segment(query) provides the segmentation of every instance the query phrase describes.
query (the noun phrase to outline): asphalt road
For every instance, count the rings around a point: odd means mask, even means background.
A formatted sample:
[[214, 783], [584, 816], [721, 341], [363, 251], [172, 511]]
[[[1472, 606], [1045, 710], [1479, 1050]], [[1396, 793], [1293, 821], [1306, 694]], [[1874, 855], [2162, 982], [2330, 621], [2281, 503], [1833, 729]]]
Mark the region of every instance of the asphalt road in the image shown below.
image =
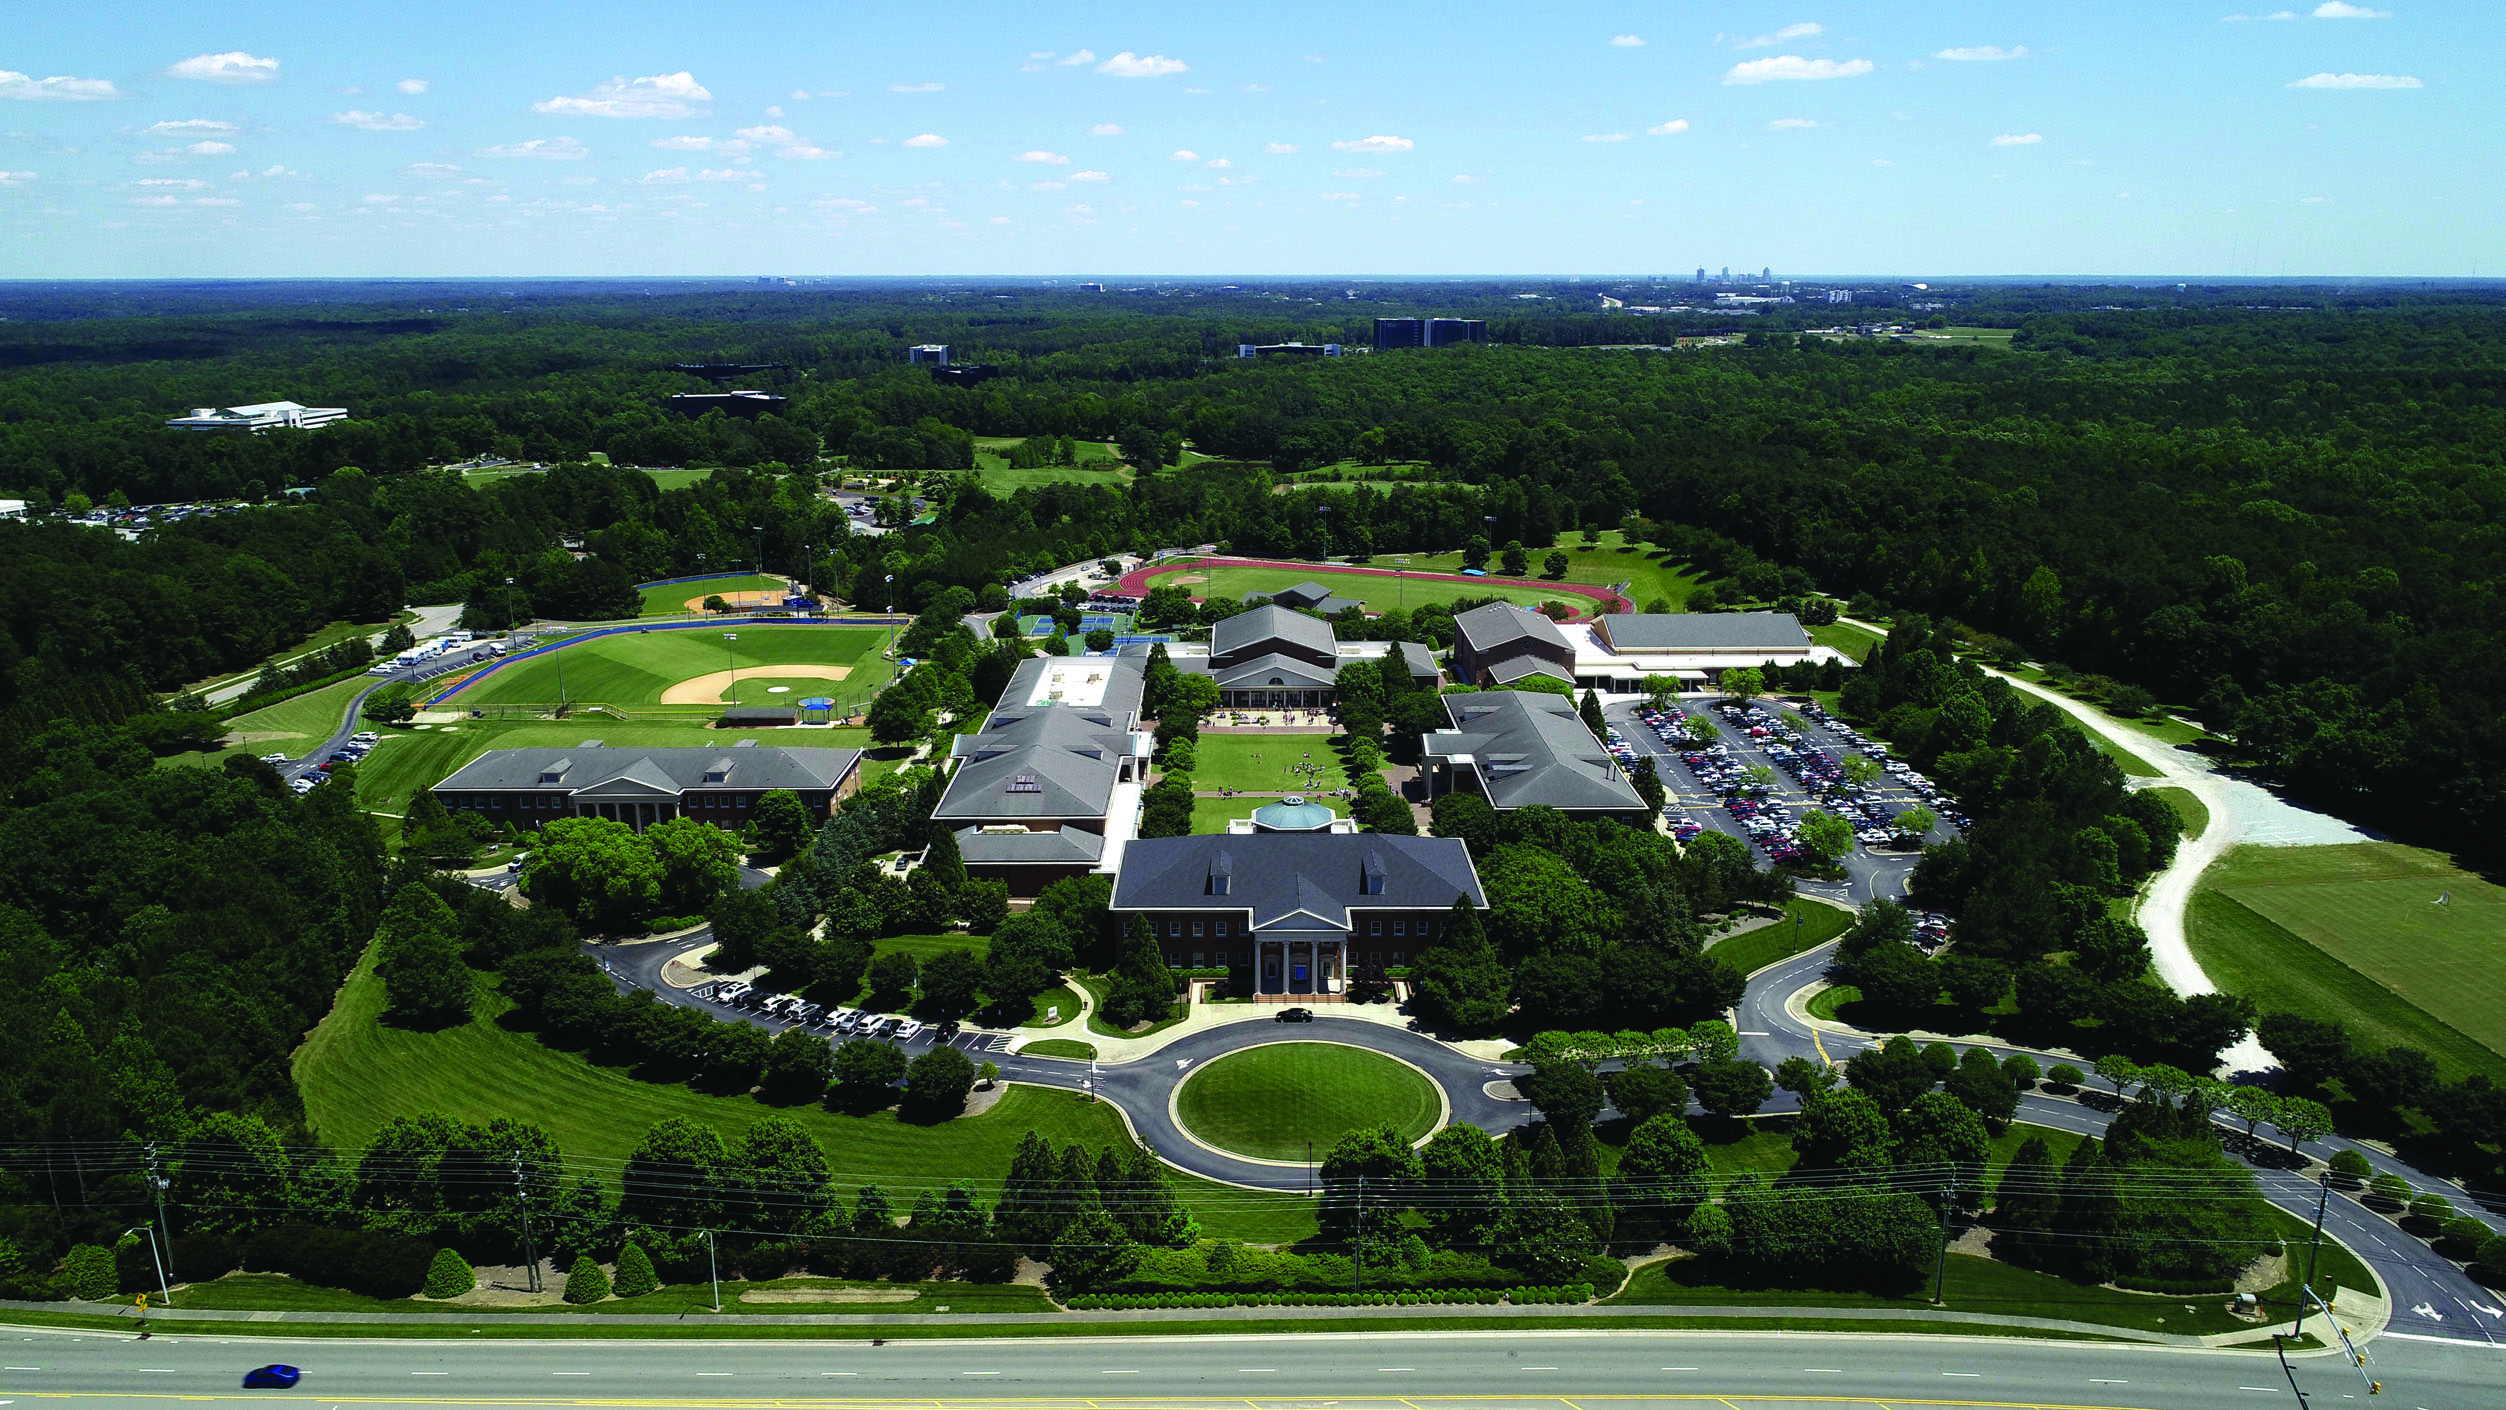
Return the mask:
[[[308, 1405], [733, 1405], [915, 1402], [926, 1406], [1099, 1405], [1373, 1410], [1557, 1407], [1585, 1410], [1585, 1399], [1683, 1404], [1729, 1402], [2223, 1410], [2288, 1402], [2291, 1386], [2271, 1354], [1909, 1336], [1811, 1336], [1756, 1333], [1523, 1331], [1498, 1333], [1253, 1335], [889, 1342], [385, 1341], [107, 1337], [93, 1334], [10, 1333], [0, 1401], [129, 1407], [178, 1399]], [[2372, 1367], [2396, 1410], [2483, 1410], [2500, 1404], [2497, 1377], [2506, 1362], [2488, 1349], [2388, 1342]], [[2367, 1397], [2357, 1372], [2337, 1356], [2292, 1357], [2295, 1380], [2319, 1404]], [[241, 1373], [272, 1360], [301, 1366], [305, 1378], [294, 1392], [241, 1392]]]

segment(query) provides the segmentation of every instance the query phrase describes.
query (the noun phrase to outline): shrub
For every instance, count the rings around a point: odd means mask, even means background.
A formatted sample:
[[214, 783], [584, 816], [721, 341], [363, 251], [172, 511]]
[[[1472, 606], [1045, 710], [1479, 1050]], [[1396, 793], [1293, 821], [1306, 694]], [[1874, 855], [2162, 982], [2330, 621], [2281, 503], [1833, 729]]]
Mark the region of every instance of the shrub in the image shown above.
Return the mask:
[[100, 1245], [82, 1244], [74, 1247], [65, 1260], [60, 1280], [64, 1291], [75, 1300], [99, 1301], [114, 1297], [119, 1279], [113, 1250]]
[[2411, 1200], [2408, 1207], [2409, 1218], [2440, 1226], [2450, 1221], [2454, 1216], [2454, 1211], [2449, 1201], [2439, 1195], [2431, 1193], [2421, 1195]]
[[2506, 1284], [2506, 1236], [2488, 1238], [2480, 1245], [2474, 1264], [2475, 1271], [2486, 1280], [2496, 1283]]
[[2369, 1184], [2365, 1202], [2378, 1209], [2393, 1210], [2405, 1207], [2413, 1195], [2412, 1187], [2398, 1175], [2387, 1172], [2376, 1176]]
[[436, 1249], [428, 1242], [382, 1231], [344, 1230], [302, 1225], [281, 1225], [257, 1233], [244, 1248], [242, 1266], [251, 1270], [283, 1273], [303, 1281], [385, 1299], [409, 1298], [423, 1292]]
[[608, 1278], [599, 1265], [587, 1254], [578, 1257], [568, 1274], [563, 1300], [571, 1304], [583, 1305], [600, 1302], [611, 1295], [611, 1286]]
[[423, 1296], [432, 1299], [450, 1299], [472, 1291], [476, 1285], [476, 1275], [471, 1265], [455, 1250], [449, 1247], [438, 1249], [431, 1260], [423, 1288]]
[[619, 1254], [612, 1289], [615, 1295], [623, 1299], [641, 1297], [655, 1290], [659, 1282], [649, 1256], [635, 1243], [627, 1243]]
[[2475, 1258], [2495, 1234], [2482, 1220], [2464, 1214], [2445, 1223], [2440, 1244], [2451, 1257], [2468, 1261]]
[[2065, 1092], [2077, 1089], [2085, 1078], [2081, 1069], [2071, 1063], [2057, 1063], [2046, 1072], [2045, 1079], [2052, 1089]]
[[2336, 1189], [2357, 1190], [2373, 1175], [2372, 1167], [2364, 1155], [2353, 1149], [2344, 1149], [2335, 1153], [2329, 1161], [2327, 1179]]
[[2019, 1089], [2026, 1090], [2039, 1080], [2041, 1074], [2039, 1066], [2033, 1058], [2023, 1053], [2013, 1053], [2001, 1063], [2001, 1067], [2005, 1076]]

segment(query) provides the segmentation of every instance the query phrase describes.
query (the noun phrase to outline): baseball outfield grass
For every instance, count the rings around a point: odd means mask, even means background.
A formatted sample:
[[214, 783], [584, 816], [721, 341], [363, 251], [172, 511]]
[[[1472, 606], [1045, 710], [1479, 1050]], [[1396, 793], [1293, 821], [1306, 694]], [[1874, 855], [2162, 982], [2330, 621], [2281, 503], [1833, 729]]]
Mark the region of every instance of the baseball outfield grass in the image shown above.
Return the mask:
[[[734, 594], [779, 593], [790, 585], [784, 578], [750, 574], [657, 585], [642, 589], [643, 616], [683, 615], [692, 610], [701, 610], [702, 599], [709, 595], [719, 595], [730, 601], [738, 601]], [[688, 605], [692, 599], [700, 606], [692, 608]]]
[[1389, 1124], [1412, 1142], [1434, 1131], [1444, 1111], [1440, 1091], [1423, 1073], [1396, 1060], [1358, 1048], [1323, 1042], [1270, 1043], [1227, 1054], [1204, 1065], [1179, 1089], [1176, 1110], [1180, 1122], [1195, 1138], [1220, 1149], [1259, 1159], [1300, 1162], [1322, 1158], [1347, 1131]]
[[[648, 1082], [547, 1045], [507, 1024], [509, 1003], [490, 988], [470, 1022], [435, 1031], [407, 1029], [383, 1022], [383, 994], [370, 951], [343, 987], [335, 1007], [295, 1053], [294, 1071], [311, 1127], [335, 1149], [357, 1150], [390, 1118], [434, 1111], [481, 1125], [497, 1115], [535, 1123], [548, 1130], [581, 1171], [610, 1179], [653, 1123], [670, 1116], [687, 1117], [734, 1137], [764, 1114], [781, 1114], [798, 1121], [828, 1153], [841, 1189], [879, 1183], [901, 1207], [922, 1190], [970, 1181], [987, 1201], [996, 1197], [1015, 1144], [1031, 1128], [1055, 1143], [1103, 1147], [1132, 1139], [1116, 1110], [1071, 1093], [1014, 1084], [988, 1112], [931, 1125], [906, 1122], [893, 1111], [855, 1117], [810, 1103], [773, 1107], [751, 1096], [711, 1096], [681, 1084]], [[1309, 1202], [1204, 1182], [1176, 1174], [1176, 1188], [1211, 1235], [1267, 1243], [1303, 1239], [1316, 1230]]]
[[2345, 1024], [2354, 1040], [2367, 1047], [2402, 1045], [2427, 1051], [2451, 1077], [2480, 1071], [2506, 1081], [2506, 1018], [2492, 998], [2506, 978], [2506, 890], [2459, 869], [2437, 853], [2387, 842], [2305, 847], [2238, 847], [2205, 874], [2189, 909], [2187, 932], [2196, 957], [2220, 988], [2252, 998], [2264, 1011], [2285, 1010]]
[[553, 703], [562, 698], [577, 705], [597, 703], [626, 707], [666, 704], [792, 704], [814, 694], [860, 703], [887, 677], [888, 665], [879, 655], [887, 635], [876, 628], [731, 623], [721, 626], [626, 632], [593, 637], [498, 668], [444, 703], [451, 709], [510, 703]]

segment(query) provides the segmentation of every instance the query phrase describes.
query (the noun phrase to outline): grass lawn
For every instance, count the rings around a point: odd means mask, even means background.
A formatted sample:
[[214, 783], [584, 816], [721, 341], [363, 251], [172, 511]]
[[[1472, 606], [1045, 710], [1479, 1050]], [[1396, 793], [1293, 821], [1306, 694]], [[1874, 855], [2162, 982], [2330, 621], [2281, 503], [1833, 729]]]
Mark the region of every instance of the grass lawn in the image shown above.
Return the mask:
[[[414, 613], [403, 611], [390, 618], [370, 623], [333, 621], [302, 639], [270, 655], [265, 660], [284, 664], [352, 637], [369, 637], [384, 630], [395, 621], [414, 621]], [[257, 678], [261, 663], [240, 671], [222, 671], [188, 684], [183, 689], [205, 691], [215, 686]]]
[[[2256, 1325], [2227, 1313], [2225, 1296], [2170, 1297], [2081, 1284], [1975, 1255], [1954, 1253], [1947, 1255], [1943, 1305], [1946, 1310], [2079, 1321], [2152, 1333], [2198, 1335], [2257, 1330]], [[1931, 1280], [1901, 1296], [1791, 1288], [1733, 1287], [1707, 1281], [1717, 1276], [1717, 1266], [1707, 1259], [1682, 1258], [1644, 1266], [1636, 1271], [1625, 1290], [1607, 1301], [1616, 1304], [1703, 1304], [1891, 1308], [1930, 1307]]]
[[[1238, 599], [1251, 595], [1266, 595], [1306, 581], [1321, 583], [1342, 598], [1362, 601], [1370, 613], [1382, 613], [1398, 606], [1417, 607], [1469, 598], [1499, 598], [1530, 607], [1557, 600], [1581, 614], [1600, 609], [1598, 603], [1585, 596], [1487, 580], [1456, 582], [1378, 573], [1349, 573], [1345, 568], [1322, 564], [1284, 568], [1237, 566], [1204, 567], [1196, 563], [1180, 563], [1146, 578], [1149, 587], [1180, 583], [1196, 597]], [[1368, 568], [1394, 567], [1391, 557], [1381, 557]], [[1453, 567], [1434, 571], [1459, 571], [1457, 557]], [[1413, 566], [1423, 567], [1421, 558], [1413, 557]]]
[[1878, 634], [1864, 628], [1840, 622], [1806, 628], [1814, 643], [1835, 649], [1857, 661], [1866, 660], [1882, 640]]
[[[1618, 529], [1602, 530], [1597, 544], [1584, 544], [1579, 533], [1563, 533], [1555, 549], [1528, 550], [1533, 572], [1545, 577], [1544, 560], [1550, 551], [1565, 551], [1571, 560], [1562, 582], [1600, 586], [1627, 583], [1626, 594], [1641, 612], [1657, 598], [1669, 601], [1673, 611], [1682, 610], [1690, 592], [1703, 581], [1661, 549], [1627, 544]], [[1458, 553], [1431, 555], [1408, 555], [1410, 568], [1459, 573], [1463, 557]], [[1378, 556], [1375, 566], [1391, 566], [1395, 555]]]
[[[1230, 789], [1267, 792], [1320, 791], [1347, 787], [1349, 782], [1329, 734], [1231, 734], [1203, 733], [1196, 747], [1196, 763], [1191, 775], [1196, 789]], [[1311, 779], [1301, 768], [1292, 774], [1289, 766], [1315, 765]], [[1235, 815], [1250, 812], [1249, 805]]]
[[1241, 799], [1196, 798], [1194, 802], [1191, 832], [1196, 835], [1225, 833], [1232, 819], [1249, 816], [1253, 809], [1266, 800]]
[[1860, 991], [1853, 985], [1834, 985], [1821, 991], [1806, 1002], [1805, 1007], [1812, 1016], [1831, 1022], [1842, 1022], [1838, 1011], [1846, 1005], [1858, 1002], [1861, 997]]
[[2205, 832], [2209, 821], [2208, 811], [2197, 795], [2186, 789], [2172, 786], [2163, 786], [2145, 790], [2166, 802], [2179, 819], [2181, 833], [2186, 837], [2198, 838]]
[[692, 610], [688, 605], [691, 598], [700, 603], [706, 595], [720, 595], [731, 601], [734, 593], [780, 592], [789, 585], [784, 578], [751, 574], [668, 584], [642, 589], [643, 616], [685, 615]]
[[1436, 1128], [1443, 1105], [1435, 1084], [1408, 1065], [1362, 1049], [1321, 1042], [1267, 1043], [1234, 1052], [1203, 1065], [1182, 1086], [1175, 1101], [1178, 1120], [1191, 1134], [1214, 1147], [1261, 1159], [1296, 1161], [1322, 1157], [1346, 1131], [1388, 1124], [1414, 1142]]
[[[722, 1288], [722, 1316], [791, 1314], [887, 1316], [899, 1314], [1041, 1312], [1053, 1311], [1041, 1288], [1026, 1285], [950, 1283], [859, 1284], [824, 1278], [799, 1277], [752, 1282], [727, 1279]], [[487, 1318], [524, 1312], [588, 1316], [678, 1313], [692, 1307], [710, 1312], [714, 1287], [709, 1283], [665, 1284], [639, 1299], [614, 1298], [584, 1307], [556, 1301], [530, 1306], [477, 1306], [436, 1302], [422, 1298], [387, 1300], [301, 1282], [286, 1275], [238, 1272], [210, 1282], [191, 1285], [179, 1297], [186, 1309], [418, 1313], [455, 1311]], [[821, 1290], [831, 1293], [847, 1287], [871, 1288], [885, 1296], [879, 1301], [798, 1300], [795, 1292]], [[774, 1292], [773, 1300], [745, 1298], [751, 1292]]]
[[328, 738], [343, 722], [348, 705], [360, 691], [375, 683], [375, 678], [359, 675], [229, 720], [227, 738], [234, 742], [219, 749], [184, 753], [166, 757], [161, 763], [168, 766], [218, 767], [228, 755], [260, 756], [275, 751], [300, 756], [316, 743]]
[[[490, 748], [573, 747], [595, 738], [611, 746], [728, 747], [729, 739], [695, 720], [684, 723], [626, 723], [587, 714], [563, 721], [483, 719], [414, 729], [384, 729], [378, 747], [358, 765], [358, 800], [367, 809], [399, 815], [418, 789], [429, 787]], [[868, 748], [868, 732], [861, 729], [741, 730], [737, 738], [757, 737], [761, 746], [848, 748]], [[865, 781], [871, 778], [872, 760], [864, 760]]]
[[2450, 1079], [2478, 1071], [2506, 1081], [2506, 1017], [2491, 1000], [2506, 972], [2506, 890], [2453, 867], [2440, 854], [2386, 842], [2311, 847], [2237, 847], [2204, 875], [2188, 913], [2188, 938], [2196, 957], [2221, 988], [2250, 997], [2265, 1010], [2282, 1009], [2343, 1023], [2362, 1046], [2406, 1045], [2429, 1052]]
[[1110, 985], [1104, 976], [1074, 972], [1065, 976], [1067, 983], [1085, 990], [1092, 1001], [1087, 1017], [1086, 1028], [1089, 1033], [1107, 1037], [1143, 1037], [1180, 1023], [1189, 1011], [1180, 995], [1171, 1016], [1151, 1023], [1135, 1031], [1116, 1028], [1103, 1017]]
[[715, 472], [713, 467], [694, 468], [647, 469], [643, 472], [662, 490], [682, 488], [711, 478]]
[[[738, 699], [752, 704], [824, 694], [843, 702], [861, 702], [888, 676], [888, 664], [879, 657], [885, 634], [873, 628], [733, 624], [718, 631], [707, 627], [622, 633], [596, 637], [505, 666], [483, 677], [444, 704], [447, 709], [509, 703], [554, 703], [560, 699], [559, 673], [563, 674], [564, 699], [579, 704], [599, 703], [631, 708], [661, 705], [665, 691], [679, 683], [736, 669]], [[796, 673], [780, 676], [774, 668], [794, 665], [845, 670], [841, 680]], [[717, 704], [727, 692], [717, 685], [694, 705]], [[766, 688], [779, 683], [793, 687], [785, 695], [769, 695]], [[737, 641], [725, 641], [723, 631], [735, 632]]]
[[[309, 1123], [324, 1141], [344, 1150], [360, 1149], [386, 1120], [432, 1110], [478, 1124], [500, 1115], [541, 1125], [588, 1170], [613, 1170], [630, 1155], [650, 1125], [668, 1116], [686, 1116], [734, 1138], [758, 1117], [777, 1113], [797, 1120], [829, 1153], [840, 1189], [874, 1182], [904, 1192], [959, 1179], [973, 1183], [987, 1200], [995, 1198], [1017, 1140], [1031, 1128], [1055, 1143], [1103, 1147], [1132, 1139], [1114, 1108], [1064, 1092], [1015, 1084], [983, 1115], [927, 1126], [901, 1121], [893, 1111], [855, 1117], [808, 1104], [776, 1108], [749, 1096], [712, 1096], [678, 1084], [649, 1083], [553, 1048], [500, 1022], [509, 1005], [490, 989], [471, 1022], [429, 1033], [381, 1023], [383, 996], [370, 951], [343, 988], [335, 1008], [298, 1049], [293, 1064]], [[1266, 1242], [1291, 1241], [1314, 1232], [1311, 1204], [1220, 1186], [1177, 1174], [1174, 1185], [1213, 1236]]]
[[1022, 1055], [1081, 1060], [1092, 1060], [1098, 1055], [1095, 1045], [1082, 1041], [1060, 1038], [1050, 1038], [1029, 1043], [1019, 1050]]
[[1079, 483], [1121, 487], [1135, 478], [1133, 469], [1120, 461], [1110, 444], [1081, 440], [1075, 442], [1076, 464], [1023, 468], [1009, 467], [1004, 452], [1023, 438], [1011, 437], [977, 437], [976, 442], [977, 482], [994, 494], [1006, 494], [1022, 488], [1053, 483]]
[[[1033, 1016], [1028, 1022], [1019, 1026], [1025, 1029], [1050, 1029], [1066, 1025], [1078, 1019], [1082, 1005], [1081, 997], [1077, 990], [1065, 982], [1035, 996]], [[1057, 1008], [1060, 1017], [1049, 1017]]]
[[1788, 903], [1786, 917], [1770, 925], [1711, 943], [1709, 952], [1748, 974], [1789, 956], [1809, 950], [1842, 934], [1854, 922], [1854, 913], [1829, 905], [1797, 898]]

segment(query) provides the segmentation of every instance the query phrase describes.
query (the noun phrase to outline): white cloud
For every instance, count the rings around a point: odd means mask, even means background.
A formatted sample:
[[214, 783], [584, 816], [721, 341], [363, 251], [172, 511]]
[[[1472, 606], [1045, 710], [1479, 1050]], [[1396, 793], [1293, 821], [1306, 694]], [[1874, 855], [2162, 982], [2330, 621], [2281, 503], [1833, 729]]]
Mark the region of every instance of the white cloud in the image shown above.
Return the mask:
[[904, 139], [901, 145], [908, 148], [937, 148], [949, 145], [949, 139], [934, 133], [923, 133]]
[[353, 109], [333, 114], [329, 120], [332, 124], [346, 126], [367, 131], [412, 131], [422, 129], [426, 124], [419, 118], [403, 113], [386, 114], [382, 112]]
[[1328, 192], [1323, 194], [1323, 199], [1339, 201], [1355, 201], [1360, 199], [1360, 193], [1352, 192]]
[[2041, 145], [2044, 140], [2041, 134], [2031, 132], [2012, 134], [2008, 133], [1997, 135], [1990, 139], [1989, 145], [1995, 147], [2012, 147]]
[[2311, 11], [2313, 18], [2327, 20], [2354, 19], [2391, 19], [2391, 12], [2343, 2], [2343, 0], [2325, 0]]
[[275, 80], [279, 76], [280, 60], [273, 58], [259, 58], [241, 50], [222, 53], [198, 55], [173, 64], [165, 72], [168, 77], [232, 84], [258, 83]]
[[1807, 59], [1793, 54], [1739, 63], [1726, 73], [1723, 82], [1727, 85], [1747, 85], [1775, 81], [1806, 81], [1838, 79], [1867, 74], [1873, 70], [1873, 64], [1864, 58], [1840, 62], [1830, 59]]
[[1896, 164], [1893, 160], [1885, 158], [1874, 158], [1871, 164], [1876, 167], [1892, 167]]
[[[301, 177], [302, 173], [281, 165], [272, 165], [260, 171], [257, 175], [262, 178], [271, 179], [286, 177]], [[249, 173], [237, 172], [237, 178], [242, 178]]]
[[235, 124], [219, 120], [192, 119], [160, 121], [142, 130], [142, 135], [179, 135], [195, 133], [212, 134], [232, 134], [239, 130]]
[[384, 206], [398, 203], [401, 197], [391, 194], [370, 194], [363, 197], [361, 203], [370, 206]]
[[21, 72], [0, 69], [0, 98], [33, 101], [98, 101], [126, 96], [108, 80], [53, 76], [38, 79]]
[[397, 82], [395, 86], [398, 92], [412, 96], [424, 94], [431, 88], [431, 81], [421, 78], [406, 78]]
[[1125, 130], [1121, 125], [1112, 123], [1100, 123], [1092, 126], [1089, 130], [1090, 135], [1099, 136], [1117, 136], [1124, 135]]
[[780, 158], [792, 160], [816, 160], [832, 158], [841, 154], [822, 148], [778, 124], [737, 129], [733, 142], [723, 144], [725, 148], [743, 151], [750, 147], [764, 147]]
[[716, 182], [756, 181], [762, 178], [762, 172], [750, 169], [730, 168], [732, 169], [707, 169], [698, 171], [693, 179], [699, 181]]
[[1189, 149], [1179, 149], [1172, 153], [1170, 159], [1176, 161], [1187, 162], [1198, 161], [1199, 157], [1197, 153]]
[[194, 178], [142, 178], [126, 184], [140, 188], [167, 188], [191, 190], [207, 189], [212, 183]]
[[2416, 77], [2398, 75], [2320, 72], [2287, 84], [2290, 88], [2351, 90], [2355, 89], [2388, 90], [2420, 89], [2425, 85]]
[[1790, 131], [1816, 128], [1819, 124], [1814, 120], [1796, 117], [1789, 117], [1771, 120], [1767, 125], [1769, 131]]
[[1997, 44], [1948, 48], [1937, 52], [1934, 57], [1941, 60], [1955, 62], [1996, 62], [2020, 59], [2029, 56], [2030, 50], [2023, 45], [2005, 49]]
[[1187, 71], [1189, 67], [1184, 61], [1160, 55], [1141, 56], [1129, 51], [1123, 51], [1097, 65], [1094, 72], [1121, 78], [1146, 78], [1166, 76]]
[[927, 81], [914, 83], [891, 83], [888, 87], [889, 91], [899, 93], [929, 93], [945, 91], [945, 83]]
[[1675, 135], [1689, 131], [1690, 125], [1686, 119], [1673, 119], [1647, 129], [1648, 135], [1665, 136]]
[[36, 179], [36, 173], [29, 171], [20, 171], [0, 170], [0, 186], [22, 184]]
[[1450, 184], [1464, 185], [1479, 184], [1485, 179], [1479, 175], [1468, 173], [1455, 174], [1450, 180]]
[[533, 139], [488, 147], [477, 153], [482, 157], [551, 160], [576, 160], [588, 157], [590, 153], [582, 143], [571, 137]]
[[1068, 179], [1074, 183], [1104, 184], [1110, 182], [1110, 174], [1101, 170], [1087, 170], [1072, 173]]
[[712, 149], [715, 145], [715, 139], [698, 135], [675, 135], [653, 140], [649, 145], [657, 149], [679, 151], [703, 151]]
[[542, 114], [589, 117], [682, 119], [702, 115], [713, 96], [685, 70], [676, 73], [632, 78], [614, 76], [581, 96], [561, 96], [533, 104], [533, 110]]
[[238, 198], [224, 196], [196, 197], [192, 203], [197, 206], [212, 207], [227, 207], [236, 206], [242, 204]]
[[1408, 152], [1414, 149], [1415, 143], [1412, 139], [1389, 135], [1373, 135], [1359, 139], [1335, 142], [1331, 145], [1336, 150], [1360, 153], [1376, 154]]
[[1065, 166], [1070, 165], [1070, 159], [1064, 155], [1041, 149], [1025, 151], [1012, 160], [1023, 163]]
[[1586, 134], [1580, 140], [1586, 143], [1615, 143], [1630, 140], [1631, 134], [1623, 132]]
[[673, 184], [687, 181], [690, 175], [689, 168], [682, 166], [673, 168], [648, 171], [641, 179], [645, 184]]
[[1270, 142], [1264, 144], [1261, 150], [1264, 154], [1275, 155], [1286, 155], [1296, 153], [1299, 149], [1298, 143]]
[[1824, 26], [1814, 22], [1795, 22], [1769, 34], [1735, 42], [1732, 47], [1736, 49], [1771, 47], [1791, 40], [1814, 37], [1824, 33]]
[[206, 140], [190, 144], [184, 149], [187, 153], [197, 156], [215, 156], [232, 155], [238, 151], [237, 147], [227, 142], [214, 140]]
[[171, 207], [181, 204], [181, 198], [169, 195], [134, 197], [130, 203], [135, 206], [148, 207]]
[[[1096, 56], [1091, 49], [1082, 48], [1057, 61], [1059, 66], [1070, 67], [1082, 66], [1096, 62]], [[1042, 57], [1050, 58], [1049, 54]]]
[[1241, 90], [1248, 93], [1264, 93], [1272, 91], [1270, 85], [1259, 83], [1246, 83]]
[[2301, 198], [2299, 203], [2306, 204], [2328, 204], [2333, 203], [2333, 198], [2318, 195]]
[[463, 168], [455, 164], [431, 162], [412, 163], [401, 170], [403, 175], [422, 180], [438, 180], [449, 179], [463, 172]]
[[1221, 157], [1210, 159], [1202, 164], [1206, 167], [1216, 169], [1231, 169], [1235, 164], [1229, 159]]
[[1614, 36], [1608, 42], [1611, 47], [1630, 48], [1645, 47], [1646, 41], [1639, 36], [1631, 33]]

